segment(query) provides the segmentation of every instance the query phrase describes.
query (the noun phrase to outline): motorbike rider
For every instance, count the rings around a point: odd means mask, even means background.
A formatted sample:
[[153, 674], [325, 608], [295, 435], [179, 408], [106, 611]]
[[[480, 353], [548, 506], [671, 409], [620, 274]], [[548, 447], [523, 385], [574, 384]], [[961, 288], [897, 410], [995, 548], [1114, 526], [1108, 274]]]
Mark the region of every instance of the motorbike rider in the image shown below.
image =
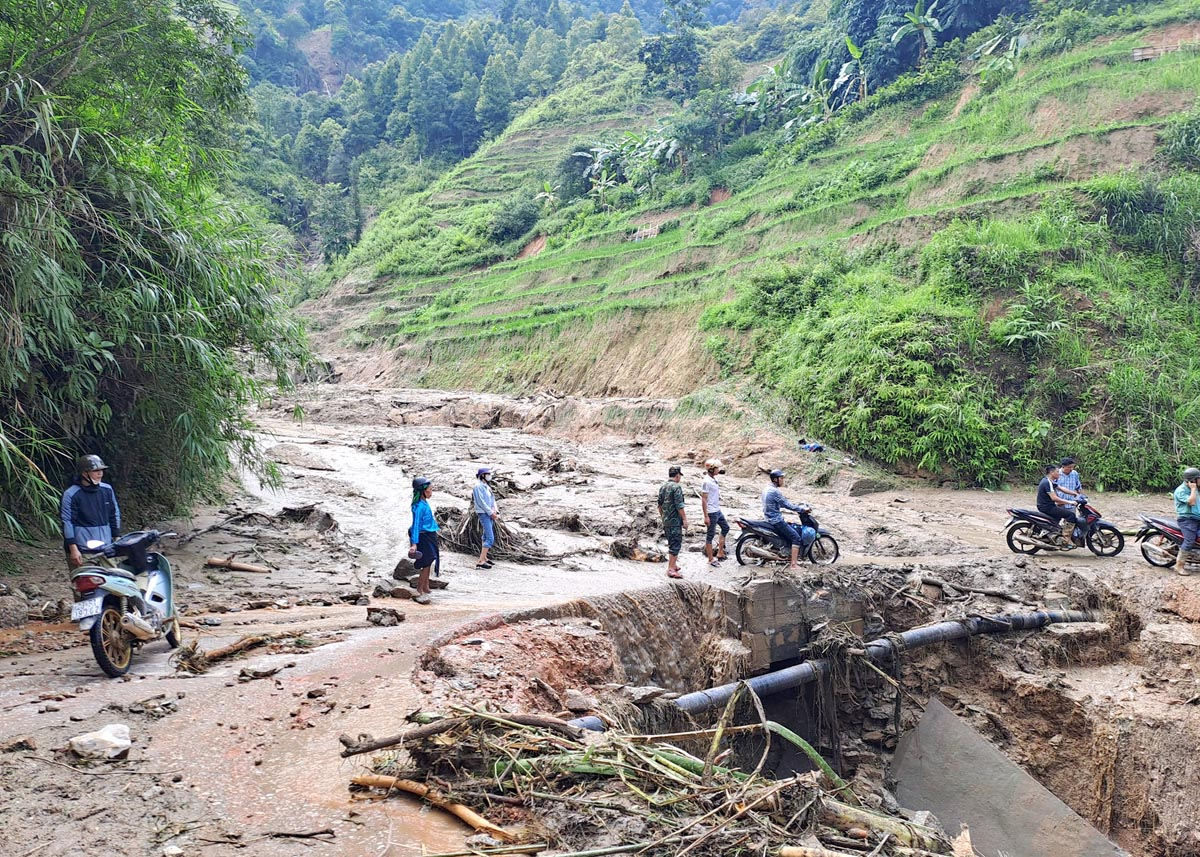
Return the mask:
[[1055, 483], [1059, 475], [1059, 467], [1055, 465], [1046, 465], [1044, 478], [1038, 484], [1036, 505], [1039, 512], [1053, 520], [1074, 522], [1076, 526], [1072, 536], [1073, 543], [1077, 546], [1082, 544], [1082, 528], [1083, 522], [1076, 512], [1074, 501], [1065, 499], [1059, 496], [1055, 489]]
[[778, 536], [791, 546], [789, 569], [798, 569], [799, 552], [803, 544], [800, 534], [784, 520], [781, 509], [787, 509], [797, 512], [807, 511], [808, 507], [791, 503], [781, 491], [786, 473], [778, 468], [768, 474], [772, 485], [763, 492], [762, 499], [763, 516]]
[[60, 504], [60, 518], [68, 567], [72, 572], [83, 564], [81, 549], [87, 550], [89, 541], [108, 544], [120, 535], [120, 511], [113, 487], [102, 480], [107, 466], [98, 454], [86, 454], [77, 459], [76, 466], [77, 479], [63, 493]]
[[1187, 569], [1188, 554], [1196, 550], [1200, 534], [1200, 468], [1190, 467], [1183, 471], [1183, 482], [1174, 490], [1173, 497], [1176, 507], [1178, 526], [1183, 535], [1183, 541], [1180, 547], [1175, 567], [1178, 574], [1185, 575], [1190, 573]]

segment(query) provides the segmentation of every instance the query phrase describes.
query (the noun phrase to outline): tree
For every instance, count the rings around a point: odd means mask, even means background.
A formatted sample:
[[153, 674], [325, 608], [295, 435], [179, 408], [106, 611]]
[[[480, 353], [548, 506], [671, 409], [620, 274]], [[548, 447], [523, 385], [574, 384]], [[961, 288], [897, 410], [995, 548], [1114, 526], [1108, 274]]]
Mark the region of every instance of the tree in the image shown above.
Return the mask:
[[243, 362], [261, 359], [281, 377], [291, 359], [303, 355], [299, 331], [273, 293], [279, 270], [267, 245], [230, 203], [213, 192], [233, 116], [245, 105], [243, 72], [234, 56], [244, 40], [225, 4], [203, 0], [63, 0], [53, 3], [3, 1], [0, 11], [0, 221], [0, 319], [5, 347], [0, 350], [0, 528], [18, 532], [24, 523], [52, 523], [56, 489], [78, 451], [99, 452], [112, 466], [116, 480], [129, 479], [131, 501], [175, 508], [208, 489], [236, 457], [266, 473], [243, 409], [262, 392]]
[[940, 0], [935, 0], [926, 8], [924, 0], [916, 0], [914, 8], [903, 14], [905, 21], [892, 35], [891, 43], [896, 44], [908, 36], [915, 34], [918, 38], [918, 66], [923, 68], [929, 52], [937, 46], [937, 35], [944, 28], [939, 20], [932, 15]]
[[489, 59], [480, 83], [478, 100], [475, 109], [476, 117], [487, 134], [496, 134], [508, 125], [513, 92], [504, 57], [497, 53]]

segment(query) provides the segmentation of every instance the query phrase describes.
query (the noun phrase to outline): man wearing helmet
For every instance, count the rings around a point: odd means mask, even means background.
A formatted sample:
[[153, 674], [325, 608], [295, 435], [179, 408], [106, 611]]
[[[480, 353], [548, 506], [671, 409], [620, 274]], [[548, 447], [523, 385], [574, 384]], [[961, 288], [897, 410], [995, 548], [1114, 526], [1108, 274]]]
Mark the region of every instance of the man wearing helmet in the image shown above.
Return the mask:
[[409, 531], [410, 545], [409, 557], [414, 560], [414, 566], [418, 572], [417, 596], [413, 599], [415, 603], [424, 605], [430, 603], [430, 570], [436, 563], [440, 569], [440, 555], [437, 535], [439, 528], [428, 501], [432, 493], [431, 479], [416, 476], [412, 481], [413, 495], [411, 504], [413, 521]]
[[482, 467], [477, 470], [477, 481], [472, 494], [473, 509], [479, 520], [482, 534], [480, 554], [475, 568], [490, 569], [493, 565], [488, 558], [488, 552], [495, 540], [495, 521], [498, 517], [498, 511], [493, 491], [490, 485], [491, 467]]
[[120, 535], [120, 511], [114, 491], [110, 485], [102, 481], [107, 466], [97, 454], [80, 456], [76, 464], [77, 480], [63, 492], [60, 504], [60, 518], [68, 567], [72, 571], [83, 564], [81, 549], [87, 550], [89, 542], [107, 544]]
[[1180, 548], [1175, 568], [1180, 575], [1187, 575], [1188, 554], [1196, 550], [1200, 531], [1200, 469], [1189, 467], [1183, 471], [1183, 482], [1175, 490], [1173, 496], [1176, 507], [1179, 528], [1183, 535], [1183, 541]]
[[[705, 553], [711, 567], [718, 567], [720, 560], [725, 559], [726, 539], [730, 527], [721, 509], [720, 502], [720, 488], [716, 478], [722, 467], [722, 462], [714, 457], [705, 462], [706, 475], [702, 483], [701, 492], [702, 513], [706, 531]], [[714, 557], [714, 541], [719, 527], [720, 533]]]
[[788, 568], [794, 570], [798, 568], [799, 551], [802, 546], [801, 536], [784, 519], [780, 509], [787, 509], [798, 512], [805, 511], [807, 507], [791, 503], [784, 495], [781, 490], [785, 476], [784, 471], [776, 469], [769, 474], [772, 485], [762, 495], [763, 516], [784, 542], [791, 544], [790, 562]]

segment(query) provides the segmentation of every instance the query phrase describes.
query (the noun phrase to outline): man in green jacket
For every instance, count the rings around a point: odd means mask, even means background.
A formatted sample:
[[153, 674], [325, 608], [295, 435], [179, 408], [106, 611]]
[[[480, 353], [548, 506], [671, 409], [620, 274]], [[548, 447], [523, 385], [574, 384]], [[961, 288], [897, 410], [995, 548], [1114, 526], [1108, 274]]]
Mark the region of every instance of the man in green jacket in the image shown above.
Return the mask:
[[687, 525], [686, 512], [684, 508], [684, 496], [681, 484], [682, 468], [678, 466], [670, 466], [668, 473], [668, 478], [660, 488], [658, 496], [658, 508], [668, 544], [668, 561], [667, 576], [671, 578], [682, 578], [678, 565], [678, 555], [682, 546], [682, 534]]

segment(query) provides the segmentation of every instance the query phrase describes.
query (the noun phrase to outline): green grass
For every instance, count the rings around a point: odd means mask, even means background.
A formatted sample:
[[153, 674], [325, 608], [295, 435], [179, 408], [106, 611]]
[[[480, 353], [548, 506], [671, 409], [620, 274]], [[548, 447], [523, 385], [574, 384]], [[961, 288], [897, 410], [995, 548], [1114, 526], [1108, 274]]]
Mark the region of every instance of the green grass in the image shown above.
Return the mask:
[[[1010, 80], [984, 89], [967, 76], [962, 89], [914, 104], [885, 91], [788, 145], [765, 135], [743, 158], [704, 166], [692, 180], [662, 179], [660, 195], [623, 210], [599, 212], [585, 199], [545, 213], [526, 232], [500, 243], [488, 237], [498, 213], [533, 195], [578, 142], [607, 128], [649, 128], [629, 95], [634, 87], [584, 83], [531, 109], [503, 137], [381, 216], [335, 273], [371, 280], [383, 299], [349, 334], [350, 342], [401, 347], [417, 381], [513, 390], [534, 387], [545, 372], [595, 359], [593, 332], [671, 312], [694, 319], [706, 306], [704, 351], [727, 375], [752, 375], [791, 403], [791, 417], [808, 433], [903, 470], [921, 470], [969, 483], [993, 484], [1067, 448], [1111, 487], [1151, 484], [1199, 449], [1193, 411], [1200, 395], [1191, 366], [1172, 355], [1195, 350], [1196, 310], [1179, 233], [1192, 204], [1188, 179], [1147, 189], [1114, 173], [1125, 163], [1144, 176], [1162, 166], [1149, 140], [1164, 133], [1184, 151], [1198, 135], [1174, 116], [1194, 108], [1200, 87], [1200, 61], [1190, 49], [1134, 64], [1131, 51], [1146, 39], [1132, 24], [1200, 19], [1200, 4], [1188, 1], [1104, 26], [1117, 37], [1063, 51], [1034, 47]], [[678, 226], [640, 243], [626, 240], [644, 218], [667, 209]], [[708, 186], [728, 186], [733, 198], [718, 204], [670, 208], [671, 200], [706, 199]], [[532, 259], [513, 258], [529, 238], [546, 233], [548, 247]]]

